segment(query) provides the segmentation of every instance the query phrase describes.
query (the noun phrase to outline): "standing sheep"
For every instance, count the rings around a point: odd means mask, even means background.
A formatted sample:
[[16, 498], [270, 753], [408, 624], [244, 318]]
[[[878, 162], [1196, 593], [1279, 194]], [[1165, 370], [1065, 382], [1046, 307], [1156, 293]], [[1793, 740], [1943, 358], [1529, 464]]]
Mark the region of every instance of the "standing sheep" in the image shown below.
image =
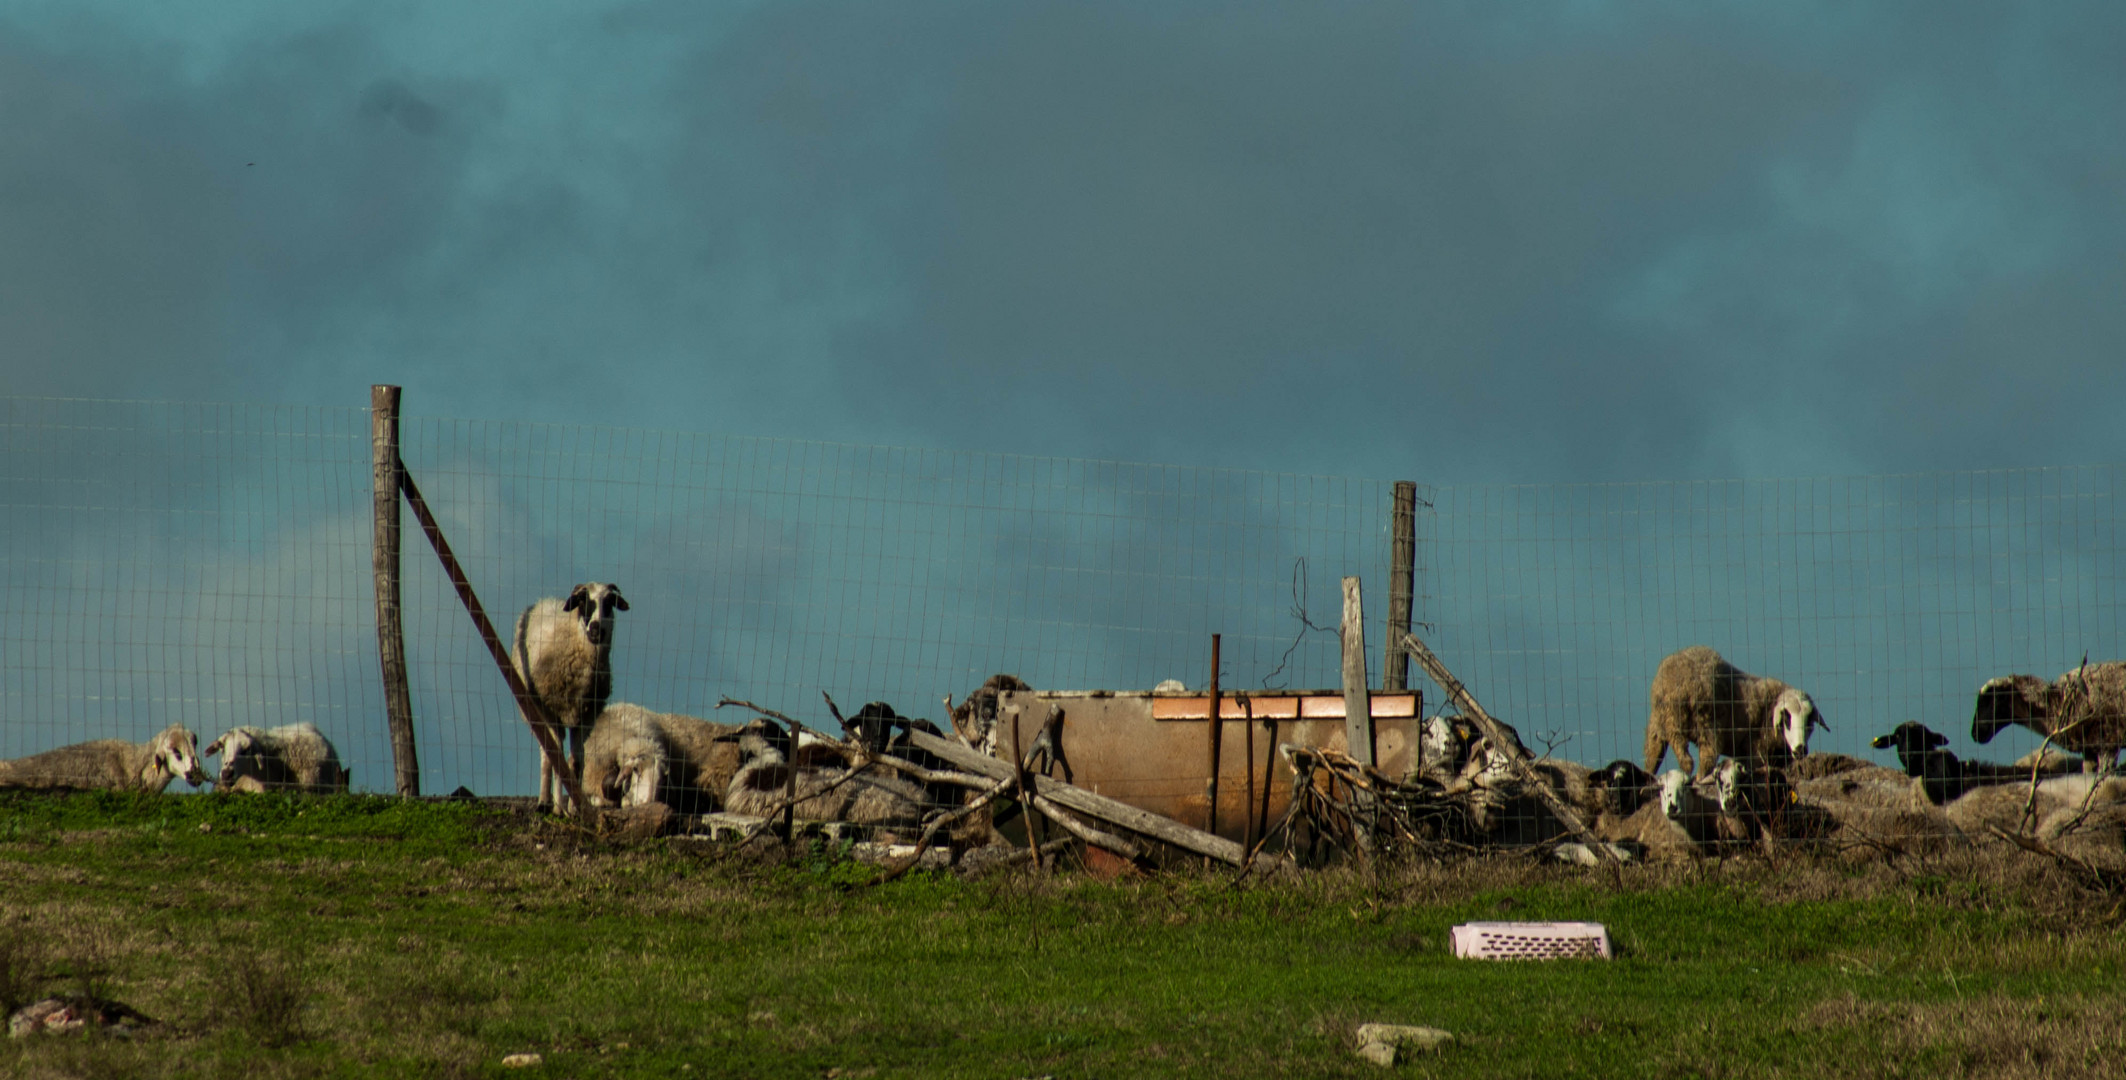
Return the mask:
[[[610, 657], [616, 613], [630, 608], [616, 585], [593, 582], [577, 585], [566, 599], [543, 598], [526, 609], [517, 619], [511, 660], [533, 695], [544, 705], [555, 725], [547, 729], [558, 739], [566, 731], [570, 753], [569, 767], [579, 779], [583, 770], [584, 739], [612, 691]], [[542, 754], [540, 760], [537, 805], [543, 809], [555, 806], [553, 764]]]
[[2034, 675], [2010, 675], [1989, 680], [1979, 689], [1972, 724], [1972, 739], [1982, 745], [1990, 742], [2004, 726], [2020, 723], [2065, 749], [2083, 754], [2086, 768], [2115, 769], [2120, 748], [2126, 747], [2126, 660], [2086, 664], [2061, 676], [2049, 684]]
[[[1644, 751], [1647, 772], [1657, 771], [1666, 752], [1672, 748], [1682, 768], [1700, 780], [1710, 775], [1720, 755], [1782, 763], [1784, 758], [1806, 756], [1808, 736], [1814, 727], [1827, 726], [1809, 695], [1777, 679], [1750, 675], [1731, 665], [1709, 646], [1691, 646], [1671, 654], [1660, 663], [1649, 693], [1650, 711]], [[1688, 746], [1695, 743], [1701, 751], [1694, 765]]]
[[267, 729], [244, 725], [228, 730], [202, 750], [202, 757], [221, 756], [223, 761], [216, 784], [221, 791], [264, 791], [281, 790], [317, 794], [346, 793], [350, 780], [333, 745], [313, 723], [304, 722]]
[[122, 739], [107, 739], [69, 745], [11, 761], [0, 761], [0, 787], [59, 787], [130, 790], [159, 793], [174, 779], [182, 778], [195, 787], [207, 780], [200, 765], [195, 735], [180, 724], [171, 724], [145, 743], [136, 744]]

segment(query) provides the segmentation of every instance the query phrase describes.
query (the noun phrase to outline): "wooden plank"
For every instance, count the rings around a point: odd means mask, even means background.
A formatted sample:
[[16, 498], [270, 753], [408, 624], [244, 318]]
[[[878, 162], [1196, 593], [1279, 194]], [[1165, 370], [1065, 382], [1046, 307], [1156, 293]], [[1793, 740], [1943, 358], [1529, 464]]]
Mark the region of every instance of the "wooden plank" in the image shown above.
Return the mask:
[[[1302, 696], [1254, 696], [1252, 700], [1254, 720], [1325, 719], [1344, 719], [1346, 715], [1345, 701], [1341, 696], [1312, 695]], [[1151, 716], [1156, 721], [1204, 721], [1209, 715], [1208, 696], [1183, 696], [1150, 698]], [[1414, 691], [1398, 693], [1369, 693], [1370, 714], [1376, 719], [1412, 718], [1418, 716], [1420, 695]], [[1246, 716], [1237, 697], [1227, 695], [1220, 698], [1220, 713], [1226, 721], [1240, 721]], [[1046, 695], [1043, 700], [1068, 700], [1059, 695]]]
[[419, 796], [419, 773], [405, 655], [401, 609], [401, 548], [399, 422], [400, 386], [372, 385], [373, 535], [372, 562], [380, 663], [394, 763], [396, 793], [406, 798]]
[[1606, 860], [1617, 861], [1614, 849], [1594, 836], [1573, 807], [1566, 803], [1533, 768], [1518, 740], [1509, 737], [1498, 723], [1422, 641], [1413, 634], [1405, 634], [1406, 648], [1431, 678], [1478, 728], [1493, 747], [1507, 756], [1519, 778], [1579, 840], [1593, 847]]
[[1375, 764], [1374, 732], [1367, 678], [1360, 579], [1354, 575], [1342, 578], [1343, 612], [1341, 627], [1342, 649], [1342, 673], [1348, 753], [1356, 760], [1367, 767]]
[[1398, 691], [1408, 688], [1408, 657], [1402, 638], [1412, 630], [1414, 587], [1416, 485], [1408, 480], [1394, 483], [1392, 500], [1391, 565], [1389, 583], [1388, 628], [1382, 683], [1383, 690]]
[[[1051, 778], [1041, 782], [1039, 794], [1060, 806], [1194, 853], [1239, 867], [1246, 855], [1237, 843]], [[909, 744], [932, 753], [960, 769], [994, 780], [1008, 780], [1016, 774], [1012, 765], [977, 752], [959, 740], [911, 730], [908, 734]]]

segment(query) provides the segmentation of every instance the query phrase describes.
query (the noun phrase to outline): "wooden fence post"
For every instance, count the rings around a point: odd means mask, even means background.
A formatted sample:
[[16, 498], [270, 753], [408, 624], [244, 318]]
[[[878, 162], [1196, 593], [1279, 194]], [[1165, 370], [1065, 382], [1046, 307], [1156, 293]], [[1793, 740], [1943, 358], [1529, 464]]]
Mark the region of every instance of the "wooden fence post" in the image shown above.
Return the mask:
[[1414, 587], [1416, 487], [1414, 482], [1397, 481], [1393, 487], [1390, 589], [1388, 612], [1388, 629], [1382, 682], [1384, 691], [1394, 692], [1408, 689], [1409, 658], [1402, 639], [1412, 631]]
[[419, 770], [414, 737], [401, 616], [401, 558], [399, 420], [400, 386], [372, 385], [373, 537], [372, 555], [379, 654], [393, 754], [397, 794], [406, 797], [419, 796]]
[[1342, 678], [1345, 703], [1347, 744], [1350, 755], [1362, 765], [1375, 765], [1374, 727], [1370, 711], [1370, 695], [1367, 678], [1360, 579], [1354, 575], [1342, 578], [1343, 610], [1341, 626], [1342, 650]]
[[1218, 824], [1219, 771], [1222, 752], [1222, 736], [1223, 730], [1219, 676], [1221, 634], [1213, 634], [1211, 644], [1211, 670], [1209, 684], [1209, 706], [1207, 736], [1208, 750], [1206, 831], [1215, 834]]

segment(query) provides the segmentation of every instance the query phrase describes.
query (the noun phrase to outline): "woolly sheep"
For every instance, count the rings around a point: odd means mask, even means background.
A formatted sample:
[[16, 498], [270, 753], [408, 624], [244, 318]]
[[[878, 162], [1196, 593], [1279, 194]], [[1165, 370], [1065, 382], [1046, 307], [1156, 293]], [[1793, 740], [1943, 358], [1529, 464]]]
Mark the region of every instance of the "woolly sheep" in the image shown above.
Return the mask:
[[1889, 733], [1875, 738], [1870, 745], [1877, 749], [1894, 749], [1906, 774], [1919, 780], [1929, 801], [1937, 805], [1946, 805], [1977, 787], [2030, 781], [2035, 771], [2039, 776], [2062, 773], [2080, 767], [2069, 758], [2057, 757], [2034, 767], [1965, 761], [1945, 748], [1949, 738], [1917, 722], [1903, 721]]
[[[585, 738], [611, 693], [612, 681], [610, 659], [616, 613], [630, 608], [615, 584], [592, 582], [577, 585], [565, 600], [549, 597], [538, 600], [518, 616], [511, 657], [520, 677], [547, 710], [556, 727], [547, 729], [558, 739], [566, 731], [570, 752], [569, 766], [578, 778], [582, 774]], [[540, 760], [537, 806], [547, 808], [556, 805], [552, 764], [542, 753]]]
[[267, 729], [241, 725], [225, 732], [202, 751], [201, 757], [222, 757], [216, 785], [226, 791], [291, 791], [314, 794], [346, 793], [350, 778], [330, 740], [312, 723], [304, 722]]
[[172, 779], [182, 778], [195, 787], [208, 779], [200, 765], [195, 735], [180, 724], [171, 724], [145, 743], [134, 743], [120, 739], [105, 739], [66, 746], [10, 761], [0, 761], [0, 787], [57, 787], [118, 789], [160, 793]]
[[2126, 746], [2126, 661], [2109, 661], [2084, 666], [2065, 673], [2049, 684], [2036, 676], [2016, 674], [1988, 680], [1978, 691], [1972, 725], [1972, 739], [1982, 745], [1990, 742], [2001, 728], [2020, 723], [2041, 735], [2050, 736], [2053, 744], [2083, 755], [2089, 767], [2116, 768], [2119, 751]]
[[1989, 838], [1997, 830], [2013, 834], [2034, 834], [2042, 823], [2062, 811], [2074, 811], [2084, 807], [2119, 803], [2126, 798], [2126, 780], [2088, 775], [2067, 775], [2044, 779], [2035, 785], [2034, 800], [2030, 783], [1983, 786], [1966, 793], [1944, 808], [1948, 819], [1968, 836], [1977, 839]]
[[[1673, 653], [1660, 663], [1649, 692], [1650, 711], [1644, 751], [1647, 771], [1657, 771], [1667, 751], [1673, 750], [1681, 767], [1701, 779], [1710, 775], [1720, 755], [1770, 760], [1807, 755], [1809, 733], [1825, 722], [1809, 695], [1777, 679], [1750, 675], [1731, 665], [1709, 646], [1691, 646]], [[1688, 746], [1696, 743], [1700, 752], [1694, 766]]]
[[1942, 810], [1928, 800], [1920, 783], [1896, 770], [1871, 765], [1793, 784], [1794, 802], [1788, 816], [1804, 824], [1788, 827], [1790, 835], [1818, 836], [1835, 841], [1846, 841], [1871, 850], [1935, 852], [1957, 841], [1959, 832]]
[[784, 801], [794, 767], [796, 793], [795, 816], [808, 820], [842, 821], [899, 828], [912, 828], [923, 821], [923, 789], [898, 777], [868, 773], [849, 776], [846, 769], [789, 764], [790, 736], [780, 727], [764, 719], [756, 719], [724, 739], [736, 742], [744, 761], [726, 789], [725, 810], [734, 813], [760, 817], [769, 815]]
[[739, 728], [676, 713], [659, 713], [631, 703], [615, 702], [601, 711], [585, 742], [583, 786], [593, 805], [635, 806], [659, 801], [682, 813], [708, 813], [720, 808], [728, 785], [741, 766], [741, 752], [733, 740]]

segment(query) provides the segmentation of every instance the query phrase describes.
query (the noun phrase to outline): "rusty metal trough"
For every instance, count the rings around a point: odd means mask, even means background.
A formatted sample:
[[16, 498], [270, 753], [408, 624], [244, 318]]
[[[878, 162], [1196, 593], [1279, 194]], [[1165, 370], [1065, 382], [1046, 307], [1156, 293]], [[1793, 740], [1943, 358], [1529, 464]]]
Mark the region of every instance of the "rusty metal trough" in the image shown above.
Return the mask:
[[[1077, 786], [1198, 829], [1209, 825], [1209, 693], [1095, 691], [1007, 691], [998, 698], [1001, 714], [1017, 709], [1031, 731], [1052, 704], [1065, 712], [1060, 736]], [[1218, 696], [1222, 729], [1216, 833], [1231, 840], [1243, 840], [1250, 822], [1276, 821], [1291, 801], [1291, 773], [1276, 756], [1279, 742], [1348, 752], [1345, 697], [1341, 689], [1229, 693]], [[1370, 698], [1375, 760], [1383, 773], [1400, 777], [1414, 764], [1423, 697], [1415, 691], [1374, 691]], [[1246, 754], [1250, 716], [1254, 725], [1253, 755]], [[1252, 807], [1247, 801], [1251, 786], [1255, 794]]]

